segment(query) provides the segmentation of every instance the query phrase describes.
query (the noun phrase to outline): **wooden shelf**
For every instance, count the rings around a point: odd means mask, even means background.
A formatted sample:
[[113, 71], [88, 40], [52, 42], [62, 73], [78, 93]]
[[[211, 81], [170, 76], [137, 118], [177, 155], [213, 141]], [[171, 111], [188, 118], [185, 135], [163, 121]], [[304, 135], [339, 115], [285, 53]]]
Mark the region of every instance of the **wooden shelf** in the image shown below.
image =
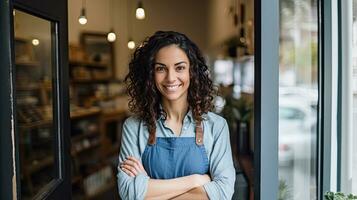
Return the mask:
[[[70, 113], [70, 118], [73, 119], [77, 119], [94, 115], [99, 114], [101, 113], [101, 109], [97, 107], [93, 107], [89, 108], [82, 108], [74, 111]], [[19, 123], [19, 127], [22, 129], [30, 129], [42, 127], [49, 126], [53, 124], [53, 120], [51, 119], [45, 119], [47, 120], [43, 120], [27, 123]]]
[[16, 66], [31, 67], [39, 67], [40, 65], [40, 63], [35, 61], [29, 61], [25, 62], [21, 61], [16, 61], [15, 64]]
[[29, 83], [25, 85], [16, 85], [16, 89], [17, 91], [21, 91], [38, 90], [42, 89], [47, 90], [51, 90], [52, 88], [52, 87], [51, 83], [37, 82], [31, 82], [33, 83]]
[[31, 174], [44, 168], [48, 166], [49, 166], [54, 163], [54, 161], [53, 157], [49, 157], [51, 156], [47, 157], [38, 161], [35, 163], [29, 164], [31, 165], [23, 166], [25, 167], [27, 172], [30, 174]]
[[26, 85], [17, 85], [16, 88], [17, 91], [23, 91], [34, 90], [38, 90], [42, 87], [39, 86], [39, 84], [30, 84]]
[[76, 61], [69, 61], [69, 64], [71, 67], [82, 66], [95, 68], [102, 69], [108, 69], [109, 67], [109, 65], [104, 63], [92, 62]]
[[76, 79], [78, 80], [74, 79], [70, 82], [73, 84], [91, 84], [106, 83], [114, 81], [117, 81], [110, 78], [105, 78], [107, 79]]
[[34, 121], [36, 122], [24, 123], [19, 123], [19, 127], [22, 129], [32, 129], [37, 128], [44, 127], [52, 125], [53, 122], [52, 119], [46, 119], [48, 120]]
[[118, 118], [121, 118], [127, 116], [127, 112], [129, 112], [125, 109], [127, 108], [123, 108], [121, 109], [117, 108], [117, 109], [112, 110], [114, 109], [108, 110], [110, 109], [104, 110], [102, 110], [102, 113], [104, 117], [107, 117], [114, 116], [118, 115]]
[[101, 109], [98, 107], [92, 107], [88, 108], [81, 108], [74, 110], [70, 112], [70, 118], [72, 119], [76, 119], [90, 116], [95, 115], [101, 113]]
[[91, 99], [98, 101], [102, 101], [111, 100], [115, 99], [119, 97], [119, 95], [110, 95], [112, 96], [108, 96], [96, 97], [91, 97]]

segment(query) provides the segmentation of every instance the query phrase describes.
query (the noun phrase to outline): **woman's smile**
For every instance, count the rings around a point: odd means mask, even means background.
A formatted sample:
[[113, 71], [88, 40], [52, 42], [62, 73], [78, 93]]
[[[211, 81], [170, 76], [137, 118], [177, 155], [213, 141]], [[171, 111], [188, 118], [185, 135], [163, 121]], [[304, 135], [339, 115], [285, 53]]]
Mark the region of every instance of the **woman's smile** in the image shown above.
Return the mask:
[[176, 84], [172, 85], [164, 85], [165, 89], [169, 92], [176, 92], [178, 88], [182, 86], [182, 84]]

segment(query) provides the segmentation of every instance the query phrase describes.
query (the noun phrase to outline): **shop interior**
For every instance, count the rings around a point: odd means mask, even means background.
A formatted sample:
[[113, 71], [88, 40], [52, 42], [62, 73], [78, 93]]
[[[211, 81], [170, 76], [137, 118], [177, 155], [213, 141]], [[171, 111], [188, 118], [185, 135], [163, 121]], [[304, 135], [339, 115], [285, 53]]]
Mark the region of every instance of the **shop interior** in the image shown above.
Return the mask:
[[[128, 98], [125, 92], [124, 78], [127, 72], [131, 55], [141, 42], [158, 30], [172, 30], [184, 33], [198, 45], [206, 59], [211, 71], [212, 78], [220, 93], [215, 99], [215, 112], [225, 117], [229, 125], [232, 149], [236, 170], [236, 178], [234, 199], [253, 199], [253, 158], [254, 146], [253, 113], [254, 73], [254, 8], [253, 1], [245, 0], [184, 0], [178, 1], [156, 0], [72, 0], [68, 2], [69, 81], [70, 98], [72, 199], [119, 199], [116, 182], [117, 160], [120, 147], [122, 122], [130, 115], [127, 105]], [[19, 139], [21, 182], [21, 196], [25, 199], [31, 199], [40, 192], [43, 188], [54, 176], [54, 158], [53, 125], [56, 121], [53, 117], [53, 99], [56, 94], [53, 90], [55, 82], [53, 74], [58, 73], [53, 69], [55, 55], [51, 54], [54, 44], [52, 32], [53, 26], [50, 21], [16, 10], [14, 16], [17, 115]]]

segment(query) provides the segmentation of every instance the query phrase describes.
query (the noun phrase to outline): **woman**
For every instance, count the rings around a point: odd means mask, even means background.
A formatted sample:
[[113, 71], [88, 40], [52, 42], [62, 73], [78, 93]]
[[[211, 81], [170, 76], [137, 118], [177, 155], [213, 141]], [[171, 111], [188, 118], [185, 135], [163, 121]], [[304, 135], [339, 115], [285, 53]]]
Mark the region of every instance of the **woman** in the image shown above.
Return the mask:
[[234, 191], [235, 172], [233, 164], [227, 123], [223, 118], [210, 112], [214, 93], [212, 81], [210, 80], [208, 68], [197, 46], [183, 34], [170, 31], [158, 31], [137, 48], [129, 65], [129, 72], [125, 79], [127, 86], [127, 91], [130, 97], [129, 108], [136, 115], [127, 119], [123, 126], [122, 144], [120, 149], [118, 173], [118, 185], [119, 193], [122, 199], [208, 199], [231, 199]]

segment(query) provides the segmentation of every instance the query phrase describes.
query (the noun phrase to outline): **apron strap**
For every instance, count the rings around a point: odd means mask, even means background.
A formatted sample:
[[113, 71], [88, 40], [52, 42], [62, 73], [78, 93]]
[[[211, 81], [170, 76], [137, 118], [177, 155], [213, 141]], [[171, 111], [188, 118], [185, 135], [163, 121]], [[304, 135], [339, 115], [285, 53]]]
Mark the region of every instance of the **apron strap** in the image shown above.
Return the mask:
[[203, 143], [203, 129], [202, 122], [196, 122], [196, 134], [195, 132], [196, 140], [196, 144], [198, 145], [202, 145]]

